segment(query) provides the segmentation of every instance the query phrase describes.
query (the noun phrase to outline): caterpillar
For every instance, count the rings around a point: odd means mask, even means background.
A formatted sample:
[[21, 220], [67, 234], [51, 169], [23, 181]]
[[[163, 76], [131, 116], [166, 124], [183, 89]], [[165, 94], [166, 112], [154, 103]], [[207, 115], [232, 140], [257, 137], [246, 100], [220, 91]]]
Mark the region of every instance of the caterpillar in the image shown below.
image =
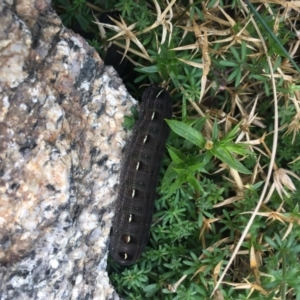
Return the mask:
[[169, 133], [169, 128], [164, 119], [170, 119], [172, 116], [172, 105], [170, 97], [167, 91], [156, 86], [152, 85], [144, 91], [138, 120], [134, 126], [131, 138], [126, 144], [121, 168], [119, 189], [116, 204], [115, 214], [112, 227], [110, 243], [110, 254], [113, 259], [121, 265], [127, 266], [136, 262], [141, 255], [149, 239], [152, 218], [161, 161], [165, 150], [165, 146]]

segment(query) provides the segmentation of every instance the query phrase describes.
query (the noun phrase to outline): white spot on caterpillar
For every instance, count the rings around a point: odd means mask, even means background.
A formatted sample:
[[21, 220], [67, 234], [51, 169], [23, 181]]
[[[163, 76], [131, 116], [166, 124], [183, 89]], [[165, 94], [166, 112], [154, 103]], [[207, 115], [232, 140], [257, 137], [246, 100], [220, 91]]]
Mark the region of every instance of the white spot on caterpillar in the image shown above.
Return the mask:
[[135, 194], [135, 189], [133, 189], [132, 192], [132, 198], [134, 198]]
[[123, 234], [122, 239], [125, 243], [129, 243], [131, 239], [132, 238], [128, 235], [124, 235]]
[[128, 222], [130, 223], [132, 220], [132, 214], [130, 214], [129, 217]]
[[151, 120], [153, 120], [155, 116], [155, 112], [153, 112], [151, 118]]
[[148, 136], [147, 134], [144, 138], [143, 143], [144, 144], [145, 144], [148, 138]]
[[157, 99], [164, 90], [163, 88], [156, 96]]
[[124, 253], [124, 259], [126, 260], [128, 256], [127, 257], [127, 253]]
[[136, 169], [137, 171], [139, 169], [140, 163], [141, 162], [137, 162]]

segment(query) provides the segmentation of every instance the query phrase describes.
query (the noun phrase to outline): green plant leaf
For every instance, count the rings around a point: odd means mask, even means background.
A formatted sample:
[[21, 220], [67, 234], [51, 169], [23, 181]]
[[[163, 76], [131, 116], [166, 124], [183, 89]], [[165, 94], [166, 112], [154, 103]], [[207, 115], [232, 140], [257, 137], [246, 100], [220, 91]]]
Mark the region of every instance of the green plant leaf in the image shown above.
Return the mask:
[[175, 148], [171, 146], [167, 145], [167, 147], [169, 154], [172, 159], [172, 161], [176, 164], [178, 164], [182, 163], [185, 158], [185, 155]]
[[203, 148], [205, 144], [205, 139], [202, 134], [193, 128], [187, 125], [182, 122], [175, 120], [166, 120], [166, 121], [171, 129], [177, 134], [182, 137], [186, 139], [195, 145], [201, 148]]
[[209, 150], [209, 151], [223, 162], [227, 164], [230, 167], [236, 170], [241, 173], [246, 174], [252, 174], [252, 172], [250, 171], [245, 167], [228, 151], [222, 147], [214, 147], [213, 149]]

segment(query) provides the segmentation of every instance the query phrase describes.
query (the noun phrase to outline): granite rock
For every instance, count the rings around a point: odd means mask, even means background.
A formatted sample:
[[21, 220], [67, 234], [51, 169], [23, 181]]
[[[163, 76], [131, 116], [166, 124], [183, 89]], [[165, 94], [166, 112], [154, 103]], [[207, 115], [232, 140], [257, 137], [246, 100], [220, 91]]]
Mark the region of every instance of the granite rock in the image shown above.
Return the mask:
[[48, 299], [118, 299], [105, 271], [107, 258], [108, 240], [113, 214], [113, 206], [116, 196], [120, 166], [121, 151], [128, 137], [122, 126], [124, 116], [136, 102], [127, 92], [122, 82], [112, 67], [105, 66], [95, 50], [80, 36], [65, 28], [47, 0], [5, 0], [0, 2], [0, 207], [0, 299]]

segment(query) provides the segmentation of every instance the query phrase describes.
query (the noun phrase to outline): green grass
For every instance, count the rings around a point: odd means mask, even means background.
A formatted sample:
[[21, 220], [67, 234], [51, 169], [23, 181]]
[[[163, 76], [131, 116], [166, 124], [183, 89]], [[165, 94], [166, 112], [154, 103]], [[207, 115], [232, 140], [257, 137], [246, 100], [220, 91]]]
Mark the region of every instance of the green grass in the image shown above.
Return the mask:
[[[300, 86], [297, 52], [299, 46], [296, 28], [300, 28], [297, 2], [279, 1], [275, 4], [256, 0], [249, 8], [248, 3], [240, 1], [169, 1], [170, 5], [165, 1], [113, 1], [56, 0], [53, 4], [67, 27], [78, 29], [104, 58], [107, 45], [111, 42], [119, 47], [130, 61], [134, 63], [134, 82], [128, 85], [135, 96], [143, 90], [134, 87], [152, 82], [168, 88], [173, 100], [174, 116], [168, 123], [172, 131], [168, 141], [167, 150], [162, 166], [160, 183], [149, 243], [140, 260], [131, 267], [123, 268], [109, 260], [110, 279], [120, 295], [127, 299], [208, 299], [215, 289], [214, 299], [220, 294], [226, 299], [300, 299], [299, 279], [300, 275], [299, 252], [300, 221], [299, 206], [299, 178], [294, 176], [299, 172]], [[99, 21], [102, 11], [119, 11], [112, 16], [116, 21], [110, 25], [94, 24], [93, 12]], [[99, 38], [99, 28], [106, 31], [105, 37]], [[216, 286], [224, 271], [223, 284]]]

